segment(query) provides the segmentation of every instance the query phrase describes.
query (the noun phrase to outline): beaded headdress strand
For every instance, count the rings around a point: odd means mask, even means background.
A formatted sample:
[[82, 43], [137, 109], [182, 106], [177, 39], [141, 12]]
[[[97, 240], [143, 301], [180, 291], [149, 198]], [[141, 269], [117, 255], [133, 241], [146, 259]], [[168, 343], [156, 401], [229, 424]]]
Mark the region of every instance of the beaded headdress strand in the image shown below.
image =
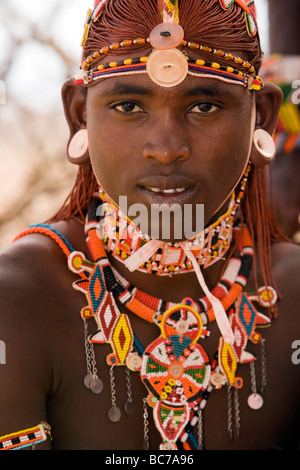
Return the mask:
[[[121, 75], [147, 73], [150, 78], [157, 84], [164, 87], [176, 86], [184, 80], [187, 75], [214, 78], [230, 83], [240, 85], [252, 90], [260, 90], [263, 85], [262, 79], [258, 77], [255, 67], [248, 61], [227, 52], [204, 45], [188, 41], [184, 37], [184, 30], [180, 25], [178, 0], [164, 0], [160, 9], [162, 23], [153, 28], [148, 38], [133, 38], [113, 43], [93, 52], [83, 59], [81, 66], [81, 73], [74, 77], [74, 84], [80, 84], [89, 85], [100, 79]], [[254, 37], [258, 34], [256, 19], [256, 11], [254, 1], [238, 0], [219, 0], [222, 8], [226, 11], [233, 7], [235, 2], [244, 10], [245, 20], [245, 27], [250, 37]], [[153, 49], [150, 55], [136, 58], [130, 58], [120, 61], [112, 61], [94, 66], [95, 62], [100, 60], [107, 54], [125, 47], [138, 45], [147, 44]], [[101, 21], [101, 16], [104, 6], [109, 0], [101, 0], [95, 2], [94, 10], [88, 10], [82, 43], [83, 48], [89, 36], [91, 24]], [[211, 60], [205, 60], [198, 58], [190, 57], [178, 47], [211, 54]]]

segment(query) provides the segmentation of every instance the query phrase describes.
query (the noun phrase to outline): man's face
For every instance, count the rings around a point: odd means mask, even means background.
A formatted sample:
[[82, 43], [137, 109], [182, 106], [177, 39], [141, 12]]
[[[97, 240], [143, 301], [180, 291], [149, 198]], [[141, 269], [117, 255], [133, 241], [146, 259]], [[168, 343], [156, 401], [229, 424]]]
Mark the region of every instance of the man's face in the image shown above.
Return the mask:
[[97, 179], [109, 196], [118, 204], [120, 196], [127, 196], [127, 207], [137, 203], [143, 204], [150, 213], [151, 205], [178, 204], [183, 208], [188, 205], [204, 204], [204, 226], [208, 225], [229, 198], [233, 189], [241, 177], [249, 156], [251, 137], [252, 98], [243, 87], [225, 83], [215, 79], [188, 76], [180, 85], [172, 88], [163, 88], [153, 83], [146, 74], [110, 78], [97, 83], [88, 90], [87, 103], [87, 122], [89, 137], [91, 162]]

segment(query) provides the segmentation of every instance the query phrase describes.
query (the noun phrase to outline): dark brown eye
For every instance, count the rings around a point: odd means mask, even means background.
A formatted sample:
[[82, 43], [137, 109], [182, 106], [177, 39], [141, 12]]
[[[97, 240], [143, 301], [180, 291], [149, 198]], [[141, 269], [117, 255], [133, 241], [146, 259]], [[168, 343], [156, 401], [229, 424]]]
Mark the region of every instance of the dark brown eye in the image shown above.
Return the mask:
[[217, 109], [217, 107], [211, 103], [205, 102], [201, 103], [200, 103], [193, 107], [192, 112], [193, 112], [201, 114], [209, 114], [213, 112]]
[[121, 112], [126, 113], [134, 113], [140, 111], [141, 109], [136, 103], [129, 101], [125, 101], [127, 102], [123, 102], [115, 106], [114, 108]]

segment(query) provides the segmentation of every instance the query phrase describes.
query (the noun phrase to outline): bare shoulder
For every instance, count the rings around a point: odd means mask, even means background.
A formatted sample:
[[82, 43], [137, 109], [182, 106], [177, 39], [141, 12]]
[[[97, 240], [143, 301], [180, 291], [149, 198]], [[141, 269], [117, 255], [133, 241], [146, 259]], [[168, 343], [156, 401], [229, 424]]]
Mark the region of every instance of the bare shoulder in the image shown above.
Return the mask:
[[[20, 296], [25, 300], [23, 296], [30, 293], [32, 298], [32, 293], [38, 294], [49, 287], [58, 277], [61, 282], [61, 271], [57, 268], [61, 267], [66, 268], [66, 253], [63, 252], [62, 243], [60, 246], [52, 238], [41, 233], [33, 233], [19, 238], [13, 243], [0, 253], [0, 286], [3, 296], [12, 302], [20, 301]], [[82, 226], [74, 221], [65, 221], [53, 225], [52, 228], [61, 234], [68, 247], [72, 247], [86, 251]], [[14, 296], [10, 295], [13, 290]]]
[[[57, 334], [58, 328], [61, 323], [61, 312], [65, 310], [66, 287], [70, 288], [72, 281], [72, 275], [67, 268], [67, 261], [66, 256], [61, 249], [51, 238], [38, 234], [32, 234], [21, 238], [0, 253], [0, 339], [5, 346], [5, 364], [0, 365], [0, 435], [35, 426], [42, 421], [47, 421], [47, 398], [54, 393], [60, 379], [55, 372], [55, 364], [58, 360], [54, 352], [59, 349], [55, 342], [60, 340]], [[66, 314], [65, 322], [69, 320]]]
[[33, 316], [35, 311], [34, 307], [36, 299], [37, 304], [41, 296], [45, 295], [50, 284], [55, 281], [55, 272], [57, 277], [57, 267], [65, 261], [65, 256], [62, 251], [52, 239], [40, 234], [29, 234], [17, 240], [0, 253], [0, 284], [2, 304], [1, 310], [7, 312], [6, 307], [4, 310], [4, 305], [9, 308], [10, 315], [4, 315], [5, 318], [9, 318], [16, 307], [19, 312], [19, 306], [22, 306], [22, 318], [26, 313], [29, 307]]
[[[38, 337], [48, 328], [47, 322], [53, 322], [58, 305], [62, 299], [65, 288], [69, 288], [72, 281], [72, 276], [67, 267], [67, 256], [60, 246], [50, 237], [37, 233], [33, 233], [20, 238], [0, 253], [0, 293], [1, 297], [0, 318], [3, 332], [4, 324], [8, 328], [12, 328], [15, 335], [20, 333], [15, 331], [18, 324], [22, 324], [22, 336], [32, 327], [39, 331], [39, 335], [35, 335], [34, 341], [38, 341]], [[67, 242], [69, 236], [76, 243], [82, 243], [78, 240], [82, 236], [75, 233], [81, 229], [77, 226], [73, 227], [70, 223], [62, 223], [53, 228], [59, 229]], [[71, 241], [68, 246], [72, 246]]]

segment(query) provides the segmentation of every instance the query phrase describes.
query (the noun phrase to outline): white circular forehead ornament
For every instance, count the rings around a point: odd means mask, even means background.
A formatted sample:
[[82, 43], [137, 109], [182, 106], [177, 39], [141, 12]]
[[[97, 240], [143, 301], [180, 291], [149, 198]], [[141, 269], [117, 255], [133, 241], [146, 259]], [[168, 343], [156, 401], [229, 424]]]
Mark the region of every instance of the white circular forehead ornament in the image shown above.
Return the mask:
[[178, 24], [173, 22], [165, 22], [156, 26], [151, 32], [149, 36], [149, 41], [154, 49], [164, 50], [171, 49], [175, 48], [180, 45], [184, 38], [184, 31], [182, 27]]
[[147, 73], [153, 82], [163, 87], [172, 87], [181, 83], [185, 78], [188, 72], [188, 64], [186, 56], [182, 52], [177, 49], [170, 49], [168, 50], [154, 50], [150, 55], [147, 62]]

